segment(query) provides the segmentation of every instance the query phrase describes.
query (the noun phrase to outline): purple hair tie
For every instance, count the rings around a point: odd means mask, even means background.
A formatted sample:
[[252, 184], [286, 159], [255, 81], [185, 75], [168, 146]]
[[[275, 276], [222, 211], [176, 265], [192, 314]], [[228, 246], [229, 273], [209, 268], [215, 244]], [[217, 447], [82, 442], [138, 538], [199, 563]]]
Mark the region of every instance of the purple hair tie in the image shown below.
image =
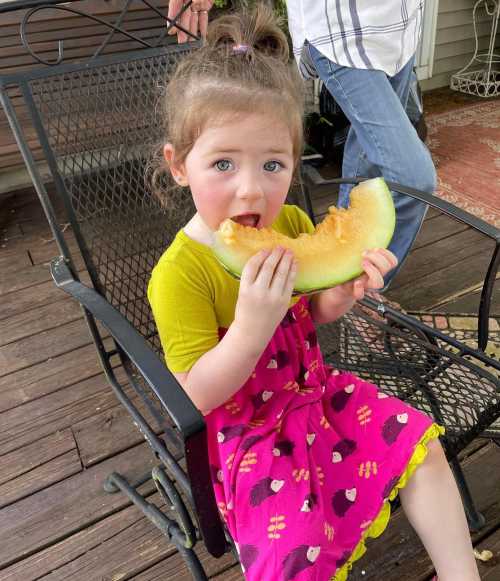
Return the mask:
[[238, 54], [244, 54], [248, 52], [250, 47], [246, 44], [236, 44], [232, 46], [233, 53]]

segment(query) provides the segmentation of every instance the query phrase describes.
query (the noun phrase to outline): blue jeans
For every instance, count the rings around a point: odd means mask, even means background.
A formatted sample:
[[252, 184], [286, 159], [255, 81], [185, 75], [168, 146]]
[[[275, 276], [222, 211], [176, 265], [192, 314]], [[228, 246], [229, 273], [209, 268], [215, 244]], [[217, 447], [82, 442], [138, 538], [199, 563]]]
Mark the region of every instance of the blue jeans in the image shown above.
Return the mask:
[[[409, 93], [410, 83], [414, 62], [414, 57], [392, 78], [380, 70], [355, 69], [335, 64], [311, 45], [307, 44], [308, 55], [319, 76], [351, 123], [344, 150], [342, 177], [383, 177], [388, 180], [433, 194], [436, 187], [436, 173], [429, 151], [419, 138], [405, 111]], [[385, 277], [385, 289], [394, 277], [408, 254], [422, 224], [427, 208], [426, 204], [419, 202], [408, 196], [392, 191], [397, 216], [396, 229], [389, 248], [398, 257], [399, 265]], [[340, 187], [339, 196], [339, 206], [347, 207], [351, 185]]]

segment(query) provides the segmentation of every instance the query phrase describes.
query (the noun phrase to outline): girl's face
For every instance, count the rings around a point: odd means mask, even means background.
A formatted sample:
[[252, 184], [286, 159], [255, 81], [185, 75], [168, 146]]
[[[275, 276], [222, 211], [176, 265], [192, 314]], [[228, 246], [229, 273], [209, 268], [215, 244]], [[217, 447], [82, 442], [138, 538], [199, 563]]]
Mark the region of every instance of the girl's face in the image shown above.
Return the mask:
[[278, 215], [290, 187], [294, 169], [293, 145], [289, 129], [285, 123], [263, 113], [256, 113], [246, 116], [232, 117], [218, 125], [206, 126], [182, 164], [175, 164], [175, 153], [170, 143], [165, 146], [164, 152], [174, 179], [181, 185], [190, 187], [199, 217], [210, 230], [215, 231], [224, 219], [230, 218], [241, 224], [259, 228], [270, 226]]

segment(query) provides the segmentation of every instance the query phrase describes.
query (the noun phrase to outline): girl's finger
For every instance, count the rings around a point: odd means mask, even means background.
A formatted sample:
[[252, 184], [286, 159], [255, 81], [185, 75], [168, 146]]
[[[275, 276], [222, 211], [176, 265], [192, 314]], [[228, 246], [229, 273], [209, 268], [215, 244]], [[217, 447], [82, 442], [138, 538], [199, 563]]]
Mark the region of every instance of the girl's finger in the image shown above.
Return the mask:
[[288, 297], [291, 297], [293, 291], [294, 285], [298, 270], [298, 262], [294, 259], [291, 263], [289, 270], [288, 275], [285, 281], [282, 294]]
[[285, 288], [289, 277], [290, 270], [294, 261], [293, 254], [289, 251], [285, 251], [282, 255], [280, 260], [276, 267], [275, 271], [270, 284], [270, 288], [275, 291], [279, 294], [283, 294]]
[[387, 249], [381, 248], [383, 249], [379, 249], [379, 251], [387, 260], [390, 266], [389, 265], [390, 270], [394, 269], [398, 264], [398, 259], [396, 255], [389, 250]]
[[272, 251], [263, 262], [260, 270], [255, 280], [255, 283], [264, 288], [269, 288], [277, 267], [283, 255], [284, 251], [282, 248], [274, 248]]
[[387, 262], [387, 267], [390, 271], [398, 265], [398, 259], [390, 250], [382, 248], [378, 249], [377, 248], [374, 252], [379, 256], [383, 257]]
[[377, 250], [372, 250], [374, 251], [369, 251], [364, 254], [364, 260], [371, 263], [384, 275], [388, 272], [393, 268], [392, 263], [389, 257]]
[[362, 265], [364, 270], [368, 277], [367, 288], [374, 289], [383, 288], [384, 284], [384, 280], [382, 275], [379, 269], [368, 260], [364, 258]]
[[240, 279], [240, 285], [250, 285], [255, 282], [256, 278], [259, 273], [263, 263], [270, 253], [270, 250], [263, 250], [250, 258], [246, 263], [243, 269]]
[[358, 301], [364, 298], [365, 292], [365, 285], [367, 281], [367, 276], [363, 275], [354, 281], [352, 286], [352, 290], [353, 298]]

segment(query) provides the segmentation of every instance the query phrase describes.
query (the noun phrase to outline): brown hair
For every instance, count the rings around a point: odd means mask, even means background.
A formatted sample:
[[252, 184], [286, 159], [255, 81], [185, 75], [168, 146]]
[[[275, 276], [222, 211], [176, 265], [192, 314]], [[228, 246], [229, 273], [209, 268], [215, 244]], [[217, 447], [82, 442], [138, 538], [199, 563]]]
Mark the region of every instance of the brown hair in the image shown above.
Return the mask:
[[[296, 166], [302, 153], [303, 141], [303, 85], [294, 63], [290, 63], [288, 41], [271, 9], [259, 3], [253, 11], [246, 11], [224, 15], [212, 21], [209, 26], [206, 45], [183, 58], [168, 84], [162, 103], [166, 141], [173, 144], [176, 162], [182, 163], [206, 125], [225, 120], [229, 116], [258, 112], [271, 112], [285, 121], [290, 130]], [[168, 196], [164, 174], [168, 169], [162, 155], [159, 151], [149, 170], [150, 187], [165, 204]]]

